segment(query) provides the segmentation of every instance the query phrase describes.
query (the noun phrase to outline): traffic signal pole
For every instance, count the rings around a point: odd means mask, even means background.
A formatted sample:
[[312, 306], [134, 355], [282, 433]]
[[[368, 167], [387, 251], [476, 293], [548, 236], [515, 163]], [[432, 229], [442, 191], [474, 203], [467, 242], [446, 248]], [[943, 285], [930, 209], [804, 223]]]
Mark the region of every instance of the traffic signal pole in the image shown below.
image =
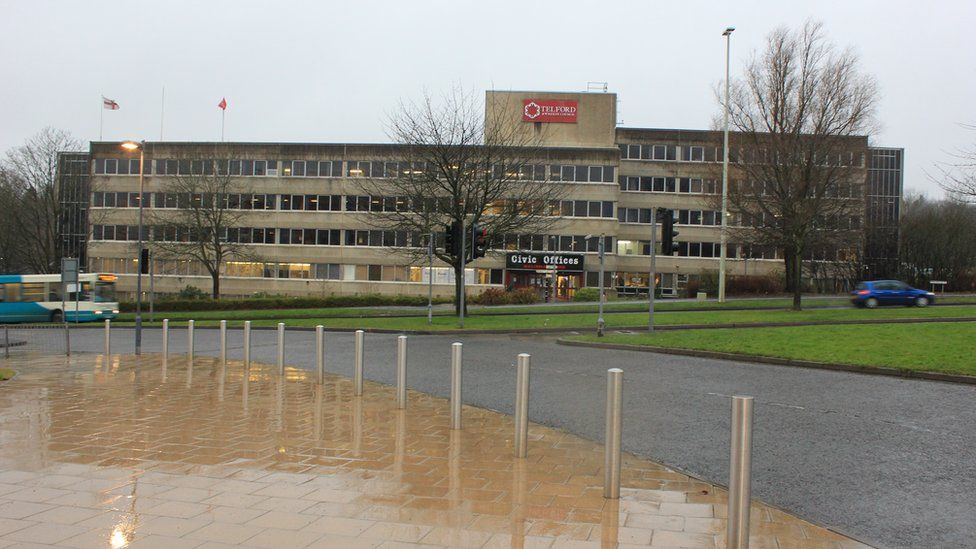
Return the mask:
[[650, 256], [649, 289], [649, 305], [648, 332], [654, 332], [654, 311], [656, 283], [656, 236], [657, 228], [656, 221], [658, 213], [658, 209], [654, 208], [651, 213]]
[[461, 235], [460, 242], [460, 248], [459, 259], [461, 263], [460, 276], [460, 294], [459, 327], [463, 329], [464, 327], [465, 303], [465, 275], [466, 259], [465, 248], [466, 238], [464, 221], [463, 216], [460, 225], [460, 231]]

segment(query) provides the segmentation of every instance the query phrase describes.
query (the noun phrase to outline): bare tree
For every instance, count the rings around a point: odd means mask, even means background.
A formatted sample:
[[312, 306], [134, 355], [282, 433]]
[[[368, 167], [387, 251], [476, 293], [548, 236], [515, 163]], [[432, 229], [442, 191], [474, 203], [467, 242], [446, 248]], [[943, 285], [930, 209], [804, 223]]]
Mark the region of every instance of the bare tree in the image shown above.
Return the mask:
[[10, 257], [18, 267], [37, 273], [59, 273], [63, 243], [58, 234], [58, 222], [61, 217], [62, 206], [59, 199], [57, 185], [58, 153], [65, 151], [78, 151], [82, 145], [66, 131], [48, 127], [31, 137], [24, 145], [9, 150], [0, 164], [0, 190], [3, 194], [3, 210], [6, 221], [1, 229], [5, 232], [4, 255]]
[[972, 236], [976, 231], [976, 206], [952, 200], [936, 201], [927, 200], [924, 196], [911, 196], [905, 198], [901, 221], [902, 234], [899, 253], [904, 278], [916, 286], [924, 286], [930, 280], [946, 280], [951, 288], [960, 291], [972, 290], [976, 277], [976, 240]]
[[203, 266], [212, 279], [212, 296], [216, 301], [220, 295], [220, 277], [222, 268], [228, 259], [252, 260], [257, 259], [251, 248], [227, 236], [237, 225], [242, 216], [242, 210], [234, 202], [239, 199], [239, 189], [229, 171], [230, 159], [214, 154], [206, 157], [197, 157], [187, 163], [194, 167], [190, 174], [182, 174], [168, 177], [162, 191], [176, 200], [175, 209], [153, 209], [149, 216], [155, 232], [149, 246], [160, 259], [184, 260], [198, 263]]
[[[940, 178], [939, 182], [943, 189], [952, 197], [957, 200], [976, 204], [976, 143], [973, 146], [954, 154], [955, 161], [942, 163], [938, 167]], [[976, 126], [964, 125], [966, 129], [976, 130]]]
[[[415, 259], [426, 255], [426, 235], [440, 233], [454, 222], [462, 224], [466, 231], [475, 224], [487, 230], [490, 246], [500, 244], [506, 235], [537, 234], [551, 227], [556, 221], [551, 204], [564, 194], [563, 187], [550, 181], [540, 145], [541, 137], [531, 126], [527, 128], [512, 121], [510, 111], [500, 104], [488, 104], [485, 112], [474, 94], [455, 89], [437, 102], [428, 94], [418, 103], [404, 103], [389, 120], [388, 135], [398, 146], [393, 149], [398, 168], [381, 178], [374, 177], [364, 180], [363, 188], [370, 195], [395, 197], [398, 207], [369, 216], [374, 225], [409, 235], [411, 245], [394, 249]], [[454, 269], [456, 311], [460, 313], [460, 297], [465, 258], [438, 248], [435, 255]], [[468, 250], [471, 245], [469, 231], [466, 236]]]
[[821, 23], [809, 22], [796, 32], [782, 27], [767, 37], [765, 50], [748, 63], [742, 80], [733, 84], [729, 105], [731, 126], [734, 132], [730, 147], [736, 180], [730, 182], [728, 193], [730, 210], [740, 213], [742, 229], [734, 230], [734, 237], [742, 242], [778, 248], [784, 258], [787, 286], [793, 293], [793, 309], [801, 309], [802, 262], [816, 246], [830, 249], [830, 254], [852, 255], [863, 239], [859, 224], [864, 212], [865, 160], [868, 134], [874, 129], [874, 112], [878, 91], [873, 79], [860, 73], [856, 54], [849, 49], [839, 51], [825, 39]]

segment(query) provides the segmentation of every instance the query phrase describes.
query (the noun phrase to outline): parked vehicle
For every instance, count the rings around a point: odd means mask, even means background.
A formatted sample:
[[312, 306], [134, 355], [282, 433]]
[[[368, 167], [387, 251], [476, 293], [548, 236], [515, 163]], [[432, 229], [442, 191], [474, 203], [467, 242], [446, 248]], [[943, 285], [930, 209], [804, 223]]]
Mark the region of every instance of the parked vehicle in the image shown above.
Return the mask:
[[875, 308], [881, 305], [899, 305], [924, 307], [935, 303], [935, 294], [924, 290], [914, 288], [902, 282], [894, 280], [863, 281], [856, 286], [851, 296], [852, 303], [856, 306], [870, 308]]

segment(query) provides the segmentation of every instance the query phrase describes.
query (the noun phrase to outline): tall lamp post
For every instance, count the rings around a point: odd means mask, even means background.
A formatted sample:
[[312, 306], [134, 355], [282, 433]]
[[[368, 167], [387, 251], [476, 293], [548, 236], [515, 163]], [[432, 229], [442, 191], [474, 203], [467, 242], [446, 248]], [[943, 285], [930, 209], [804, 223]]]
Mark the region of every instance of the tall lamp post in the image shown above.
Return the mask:
[[[598, 337], [603, 337], [605, 330], [605, 322], [603, 314], [604, 308], [604, 293], [605, 289], [604, 282], [604, 268], [605, 246], [605, 235], [601, 234], [598, 242], [599, 264], [599, 286], [598, 309], [597, 332]], [[589, 240], [595, 235], [586, 235], [584, 239]]]
[[722, 184], [722, 199], [720, 237], [720, 258], [718, 299], [721, 304], [726, 301], [726, 272], [727, 240], [728, 210], [727, 202], [728, 198], [728, 169], [729, 147], [729, 84], [730, 39], [735, 27], [727, 27], [723, 33], [726, 38], [726, 65], [724, 107], [724, 138]]
[[121, 144], [122, 148], [128, 151], [139, 150], [139, 196], [138, 219], [138, 266], [137, 275], [135, 329], [135, 355], [141, 355], [142, 330], [141, 301], [141, 296], [142, 284], [141, 280], [144, 243], [143, 238], [144, 224], [143, 226], [144, 188], [144, 164], [145, 142], [126, 141]]

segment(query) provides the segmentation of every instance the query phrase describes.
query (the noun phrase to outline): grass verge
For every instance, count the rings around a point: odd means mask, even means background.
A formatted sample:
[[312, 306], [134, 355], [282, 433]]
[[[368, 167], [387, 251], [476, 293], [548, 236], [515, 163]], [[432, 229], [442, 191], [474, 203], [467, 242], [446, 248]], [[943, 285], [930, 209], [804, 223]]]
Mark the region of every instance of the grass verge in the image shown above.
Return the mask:
[[[864, 309], [813, 309], [796, 312], [788, 310], [660, 312], [655, 315], [655, 325], [718, 325], [765, 322], [783, 323], [796, 322], [828, 322], [882, 319], [913, 319], [968, 318], [976, 317], [976, 305], [939, 308], [911, 308], [899, 307], [870, 310]], [[220, 318], [226, 318], [231, 326], [239, 327], [245, 319], [252, 320], [252, 327], [273, 326], [282, 321], [289, 327], [313, 327], [320, 323], [329, 328], [364, 329], [378, 329], [400, 331], [445, 331], [458, 329], [457, 319], [452, 316], [435, 316], [430, 326], [425, 317], [361, 317], [349, 318], [331, 317], [265, 318], [255, 315], [204, 317], [200, 315], [188, 315], [196, 320], [196, 326], [217, 326]], [[597, 319], [596, 313], [578, 313], [574, 314], [490, 315], [477, 314], [466, 317], [465, 330], [528, 330], [548, 328], [569, 329], [589, 329], [595, 327]], [[607, 328], [633, 327], [647, 325], [647, 312], [605, 315]], [[185, 320], [171, 317], [171, 326], [185, 325]]]
[[[405, 307], [337, 307], [333, 308], [310, 308], [156, 312], [155, 319], [157, 325], [163, 317], [175, 322], [193, 319], [197, 321], [212, 320], [253, 320], [272, 319], [284, 321], [298, 319], [358, 318], [415, 317], [426, 319], [426, 307], [415, 308]], [[698, 302], [659, 300], [655, 306], [657, 312], [701, 311], [714, 309], [743, 310], [777, 308], [787, 309], [791, 304], [791, 298], [764, 298], [758, 299], [730, 300], [723, 304], [715, 301]], [[554, 315], [596, 313], [599, 307], [595, 302], [564, 305], [470, 307], [471, 316], [483, 316], [542, 315], [549, 314]], [[632, 313], [643, 313], [648, 307], [646, 302], [629, 301], [605, 303], [605, 314]], [[809, 310], [849, 305], [847, 297], [806, 299], [803, 306]], [[953, 304], [976, 304], [976, 297], [959, 296], [940, 299], [940, 303]], [[453, 310], [441, 308], [433, 310], [434, 317], [453, 318]], [[118, 323], [133, 322], [134, 313], [123, 313], [117, 319]], [[142, 317], [146, 323], [147, 318], [145, 310]]]
[[745, 330], [721, 329], [704, 331], [696, 330], [634, 334], [613, 333], [599, 339], [593, 334], [565, 338], [576, 341], [636, 345], [733, 353], [828, 363], [887, 367], [905, 370], [976, 375], [976, 362], [972, 357], [973, 343], [976, 339], [976, 322], [949, 323], [823, 326], [760, 328]]
[[14, 370], [5, 368], [0, 368], [0, 381], [5, 381], [13, 377], [15, 373]]

